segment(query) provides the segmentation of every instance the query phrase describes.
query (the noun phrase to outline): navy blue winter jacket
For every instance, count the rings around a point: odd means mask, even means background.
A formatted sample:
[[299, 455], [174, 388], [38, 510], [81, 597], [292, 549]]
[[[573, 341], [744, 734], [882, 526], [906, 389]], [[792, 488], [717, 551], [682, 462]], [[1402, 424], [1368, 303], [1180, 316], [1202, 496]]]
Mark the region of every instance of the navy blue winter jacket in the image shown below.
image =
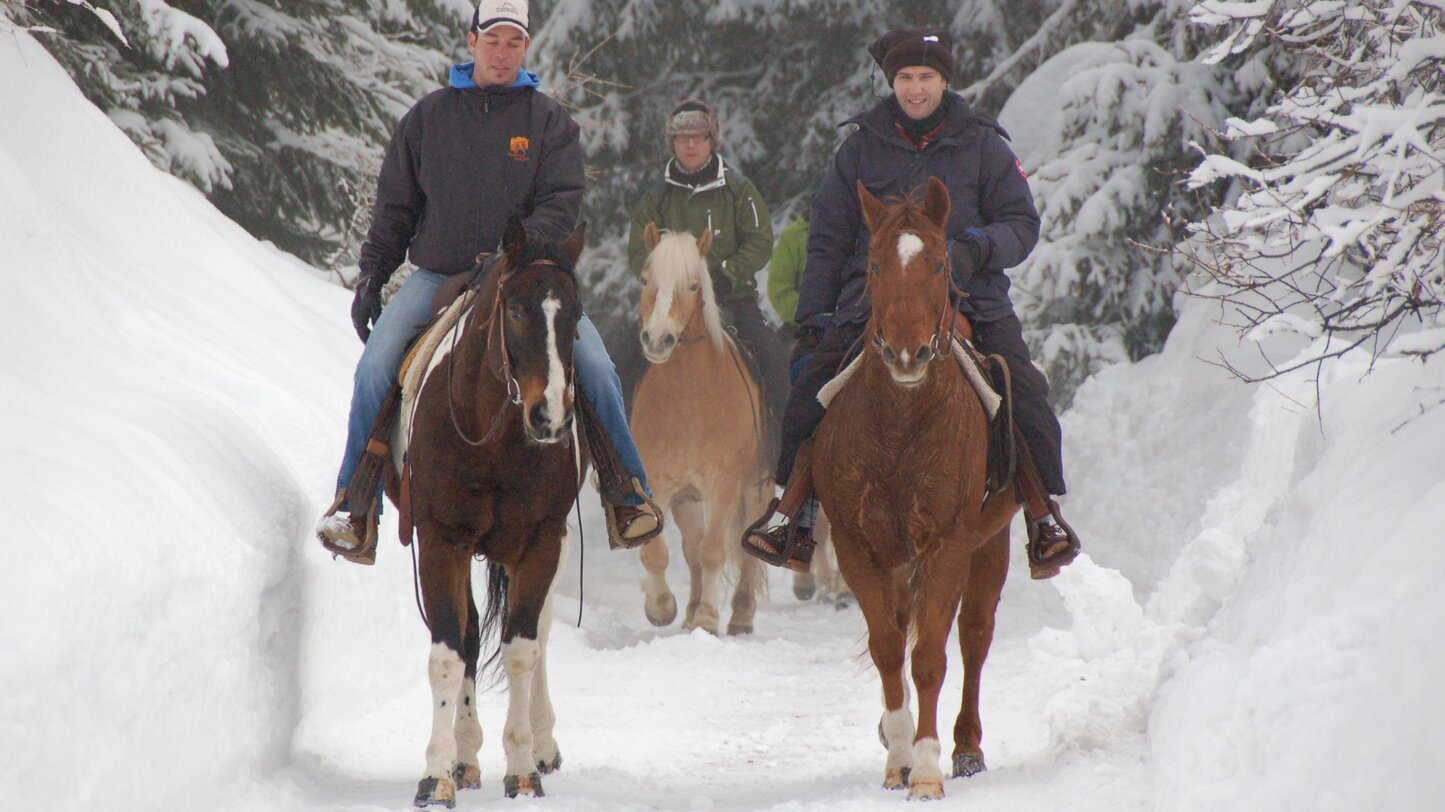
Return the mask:
[[841, 322], [867, 321], [871, 307], [864, 294], [870, 236], [863, 220], [855, 182], [860, 179], [875, 196], [901, 196], [921, 189], [931, 175], [946, 184], [953, 207], [946, 230], [952, 242], [974, 237], [983, 248], [984, 263], [963, 288], [971, 296], [960, 308], [985, 324], [1013, 314], [1009, 293], [1010, 282], [1004, 270], [1022, 262], [1037, 243], [1041, 223], [1026, 178], [998, 123], [969, 107], [959, 95], [947, 91], [948, 114], [935, 141], [926, 143], [921, 151], [899, 132], [886, 98], [869, 111], [844, 123], [858, 126], [839, 149], [816, 194], [812, 205], [806, 263], [796, 318], [800, 324], [818, 323], [817, 317], [830, 312]]

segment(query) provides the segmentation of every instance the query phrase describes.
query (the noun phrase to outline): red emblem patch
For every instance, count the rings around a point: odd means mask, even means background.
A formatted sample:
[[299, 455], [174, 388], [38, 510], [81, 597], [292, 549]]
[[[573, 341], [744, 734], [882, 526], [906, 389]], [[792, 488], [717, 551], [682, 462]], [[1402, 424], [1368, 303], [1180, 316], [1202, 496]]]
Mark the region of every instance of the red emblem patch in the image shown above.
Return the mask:
[[515, 161], [523, 162], [528, 160], [528, 150], [530, 145], [528, 137], [519, 136], [510, 139], [510, 155]]

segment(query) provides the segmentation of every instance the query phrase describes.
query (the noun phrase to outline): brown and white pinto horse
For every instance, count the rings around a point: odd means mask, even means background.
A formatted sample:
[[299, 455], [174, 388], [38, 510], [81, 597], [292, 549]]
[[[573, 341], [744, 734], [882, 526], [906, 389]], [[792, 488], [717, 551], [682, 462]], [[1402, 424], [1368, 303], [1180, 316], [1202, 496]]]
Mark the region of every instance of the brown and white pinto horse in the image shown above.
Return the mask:
[[[505, 794], [543, 795], [539, 775], [560, 767], [560, 754], [552, 734], [554, 717], [547, 689], [545, 648], [551, 619], [550, 589], [565, 557], [566, 517], [576, 495], [580, 464], [573, 438], [572, 344], [582, 311], [573, 270], [583, 242], [582, 229], [563, 242], [530, 242], [516, 217], [505, 234], [503, 256], [496, 261], [473, 296], [472, 303], [432, 358], [411, 413], [402, 415], [394, 449], [405, 448], [407, 492], [403, 498], [396, 477], [388, 479], [388, 494], [417, 529], [421, 597], [432, 640], [428, 671], [433, 696], [431, 736], [415, 805], [454, 805], [455, 790], [480, 787], [477, 754], [483, 739], [474, 704], [481, 637], [500, 630], [500, 649], [488, 662], [499, 660], [508, 681], [508, 710], [502, 740], [506, 755]], [[488, 559], [488, 607], [480, 618], [473, 596], [471, 562], [475, 555]]]
[[[658, 505], [670, 510], [681, 532], [683, 551], [692, 579], [684, 625], [718, 633], [724, 568], [730, 555], [740, 569], [727, 630], [730, 634], [751, 633], [763, 576], [759, 562], [729, 542], [740, 534], [746, 517], [760, 512], [772, 490], [771, 474], [762, 453], [763, 411], [758, 388], [732, 339], [725, 333], [704, 258], [713, 241], [710, 230], [697, 240], [685, 232], [660, 232], [651, 222], [643, 233], [650, 253], [644, 267], [640, 311], [640, 340], [650, 365], [636, 391], [630, 421]], [[644, 583], [646, 616], [655, 625], [669, 625], [677, 616], [677, 603], [664, 577], [670, 551], [661, 535], [644, 545], [640, 555], [649, 575]]]
[[[1012, 488], [986, 499], [987, 416], [951, 353], [953, 314], [945, 231], [950, 205], [945, 185], [931, 178], [922, 206], [908, 200], [887, 207], [859, 184], [863, 214], [871, 236], [869, 280], [872, 307], [864, 359], [848, 384], [837, 394], [817, 432], [811, 458], [817, 491], [831, 522], [838, 563], [867, 621], [869, 651], [883, 683], [884, 712], [879, 729], [888, 749], [884, 787], [909, 787], [909, 797], [936, 798], [944, 795], [936, 719], [938, 699], [946, 667], [946, 646], [955, 615], [959, 619], [964, 678], [962, 706], [954, 728], [953, 776], [971, 775], [984, 769], [978, 709], [980, 674], [993, 636], [995, 611], [1008, 568], [1008, 523], [1018, 507]], [[911, 639], [911, 674], [918, 696], [917, 726], [910, 711], [905, 669]]]

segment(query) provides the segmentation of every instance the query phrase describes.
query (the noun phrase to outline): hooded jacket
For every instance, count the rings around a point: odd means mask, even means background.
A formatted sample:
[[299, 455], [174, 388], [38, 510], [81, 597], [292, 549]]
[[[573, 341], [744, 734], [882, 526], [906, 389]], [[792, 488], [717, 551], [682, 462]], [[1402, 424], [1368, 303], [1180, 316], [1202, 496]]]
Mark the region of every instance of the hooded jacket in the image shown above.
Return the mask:
[[453, 65], [449, 85], [422, 98], [397, 124], [379, 174], [373, 221], [361, 250], [359, 263], [362, 274], [387, 280], [408, 255], [414, 265], [448, 276], [473, 269], [478, 253], [498, 251], [506, 222], [514, 211], [521, 215], [527, 232], [548, 239], [563, 239], [575, 229], [585, 184], [578, 126], [559, 104], [539, 91], [537, 76], [523, 70], [510, 88], [478, 87], [472, 80], [473, 62]]
[[972, 238], [984, 252], [983, 263], [963, 287], [970, 296], [959, 308], [984, 323], [995, 321], [1014, 314], [1009, 295], [1010, 282], [1004, 270], [1022, 262], [1038, 241], [1040, 222], [1022, 167], [1004, 140], [1006, 133], [995, 121], [969, 107], [959, 95], [947, 91], [948, 113], [935, 139], [918, 148], [899, 132], [887, 99], [845, 123], [858, 127], [841, 145], [815, 196], [811, 210], [807, 257], [795, 320], [804, 324], [819, 324], [818, 317], [829, 312], [842, 322], [866, 322], [872, 310], [865, 294], [870, 235], [864, 223], [855, 183], [859, 180], [879, 198], [908, 195], [924, 186], [934, 176], [946, 185], [952, 205], [946, 231], [952, 244]]
[[662, 184], [645, 194], [634, 209], [629, 236], [629, 264], [634, 275], [640, 275], [648, 253], [642, 236], [646, 225], [654, 221], [660, 229], [691, 232], [696, 237], [709, 227], [713, 233], [713, 244], [706, 261], [720, 299], [756, 298], [756, 275], [768, 261], [772, 253], [773, 233], [768, 210], [754, 184], [717, 156], [717, 168], [715, 176], [694, 185], [675, 179], [676, 160], [669, 160]]

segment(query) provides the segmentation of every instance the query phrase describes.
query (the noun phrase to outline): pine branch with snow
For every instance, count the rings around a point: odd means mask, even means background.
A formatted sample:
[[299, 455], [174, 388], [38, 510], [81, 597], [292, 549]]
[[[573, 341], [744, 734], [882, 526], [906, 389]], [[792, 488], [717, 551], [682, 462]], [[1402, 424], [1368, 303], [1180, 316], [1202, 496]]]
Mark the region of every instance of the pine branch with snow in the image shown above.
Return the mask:
[[[1229, 119], [1222, 137], [1251, 148], [1247, 160], [1206, 150], [1204, 162], [1190, 175], [1189, 186], [1202, 189], [1228, 182], [1243, 187], [1237, 201], [1194, 224], [1183, 252], [1215, 283], [1197, 291], [1234, 304], [1243, 317], [1238, 329], [1254, 341], [1286, 331], [1312, 341], [1310, 349], [1290, 359], [1274, 359], [1274, 375], [1336, 357], [1364, 344], [1377, 354], [1387, 351], [1397, 334], [1440, 325], [1445, 296], [1445, 4], [1437, 0], [1350, 0], [1346, 2], [1281, 1], [1249, 4], [1201, 3], [1191, 12], [1197, 23], [1217, 29], [1223, 37], [1207, 57], [1222, 64], [1267, 47], [1293, 54], [1306, 69], [1257, 119]], [[1410, 344], [1412, 354], [1427, 355], [1443, 347]]]

